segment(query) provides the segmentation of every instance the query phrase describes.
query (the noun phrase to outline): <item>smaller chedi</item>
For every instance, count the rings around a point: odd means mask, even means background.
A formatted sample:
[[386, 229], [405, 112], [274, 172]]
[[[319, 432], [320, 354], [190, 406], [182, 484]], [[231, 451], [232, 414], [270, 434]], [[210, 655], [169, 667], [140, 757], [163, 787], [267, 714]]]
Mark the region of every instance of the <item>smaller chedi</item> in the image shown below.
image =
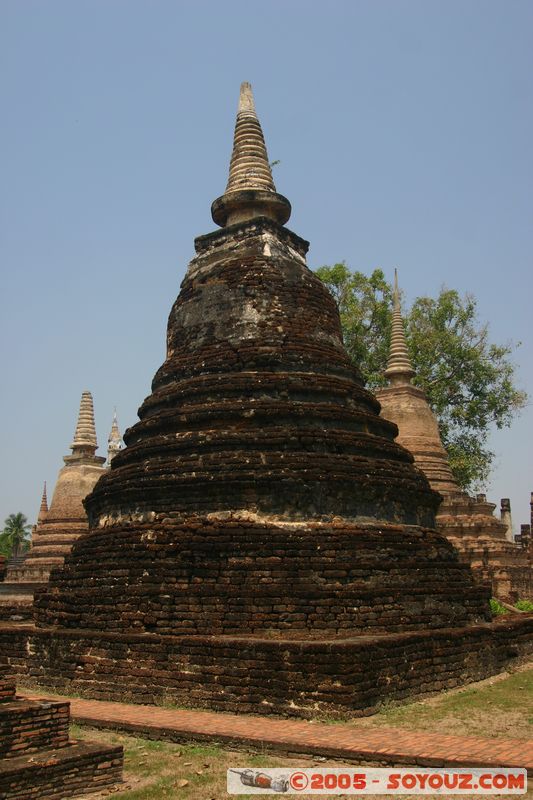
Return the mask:
[[[40, 583], [47, 581], [52, 568], [63, 564], [64, 558], [77, 538], [89, 529], [83, 502], [105, 470], [106, 457], [96, 456], [97, 442], [94, 418], [93, 398], [89, 391], [83, 391], [81, 399], [79, 413], [70, 455], [64, 457], [65, 464], [59, 473], [49, 509], [45, 484], [37, 523], [32, 530], [32, 546], [25, 559], [7, 570], [6, 583]], [[115, 413], [109, 440], [108, 463], [122, 446]]]
[[52, 569], [63, 565], [65, 557], [70, 551], [75, 540], [88, 531], [88, 522], [83, 502], [122, 447], [122, 442], [115, 411], [109, 436], [107, 458], [96, 455], [97, 442], [92, 394], [88, 391], [83, 391], [81, 399], [79, 413], [70, 455], [64, 457], [65, 464], [59, 472], [50, 507], [48, 506], [47, 487], [45, 481], [37, 522], [32, 531], [31, 547], [28, 553], [8, 562], [4, 582], [0, 582], [0, 619], [15, 620], [32, 617], [34, 591], [48, 581]]
[[494, 597], [512, 602], [519, 598], [533, 598], [533, 571], [525, 549], [514, 543], [509, 499], [502, 500], [500, 520], [494, 514], [495, 504], [487, 501], [485, 493], [470, 497], [459, 487], [451, 470], [447, 453], [442, 443], [437, 420], [422, 389], [412, 384], [415, 373], [409, 355], [401, 313], [397, 274], [395, 270], [394, 302], [390, 352], [385, 374], [389, 385], [377, 391], [376, 395], [381, 405], [381, 415], [398, 426], [399, 432], [397, 441], [412, 453], [416, 464], [425, 474], [432, 488], [440, 493], [443, 499], [436, 516], [437, 529], [451, 541], [459, 552], [462, 561], [470, 565], [477, 579], [491, 584]]
[[109, 468], [113, 459], [123, 447], [123, 443], [118, 424], [116, 409], [114, 411], [112, 425], [110, 433], [108, 437], [108, 452], [106, 466]]

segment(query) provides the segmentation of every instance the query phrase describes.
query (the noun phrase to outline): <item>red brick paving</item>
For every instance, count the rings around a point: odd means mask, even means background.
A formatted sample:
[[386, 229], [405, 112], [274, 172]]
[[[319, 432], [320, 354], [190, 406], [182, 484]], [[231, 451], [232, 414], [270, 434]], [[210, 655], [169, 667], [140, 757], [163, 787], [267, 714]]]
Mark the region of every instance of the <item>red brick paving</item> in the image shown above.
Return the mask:
[[[143, 705], [135, 705], [75, 698], [60, 698], [71, 700], [71, 720], [78, 723], [116, 729], [148, 737], [175, 741], [208, 740], [257, 749], [266, 748], [272, 751], [327, 757], [347, 761], [357, 761], [426, 766], [485, 767], [526, 767], [529, 775], [533, 775], [533, 740], [497, 739], [444, 735], [430, 732], [381, 727], [371, 728], [354, 725], [340, 725], [203, 711], [175, 710]], [[29, 697], [38, 698], [34, 693], [25, 693]]]

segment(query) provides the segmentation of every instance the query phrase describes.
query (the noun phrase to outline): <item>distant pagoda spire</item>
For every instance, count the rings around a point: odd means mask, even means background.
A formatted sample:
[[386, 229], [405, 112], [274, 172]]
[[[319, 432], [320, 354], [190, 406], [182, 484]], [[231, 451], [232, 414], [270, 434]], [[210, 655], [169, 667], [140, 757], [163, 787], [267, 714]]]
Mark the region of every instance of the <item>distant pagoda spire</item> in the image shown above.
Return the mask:
[[38, 523], [41, 523], [45, 518], [48, 512], [47, 491], [46, 481], [45, 481], [42, 495], [40, 507], [38, 515]]
[[[85, 464], [100, 465], [105, 462], [105, 457], [96, 455], [96, 449], [98, 446], [96, 439], [96, 429], [94, 425], [94, 418], [93, 399], [91, 393], [86, 390], [81, 394], [80, 409], [78, 415], [78, 422], [74, 436], [74, 440], [70, 446], [73, 455], [63, 456], [63, 460], [67, 466], [72, 466], [78, 464]], [[51, 509], [54, 510], [54, 501], [57, 491], [57, 484], [52, 501]]]
[[98, 446], [96, 439], [96, 429], [94, 423], [94, 414], [93, 399], [92, 394], [86, 390], [81, 394], [80, 409], [78, 416], [78, 422], [74, 436], [74, 440], [70, 446], [73, 455], [80, 453], [94, 455]]
[[72, 453], [63, 457], [64, 466], [59, 470], [49, 508], [47, 497], [47, 485], [45, 481], [37, 522], [32, 531], [31, 549], [22, 565], [9, 579], [27, 583], [40, 583], [48, 580], [51, 570], [62, 565], [66, 554], [70, 552], [73, 542], [88, 530], [88, 522], [83, 502], [105, 470], [103, 466], [105, 458], [95, 454], [97, 443], [94, 421], [93, 402], [90, 392], [84, 391], [82, 395], [74, 438], [71, 447]]
[[455, 495], [461, 492], [450, 468], [448, 455], [442, 443], [437, 420], [422, 389], [412, 384], [412, 379], [416, 374], [409, 357], [401, 313], [397, 271], [395, 269], [393, 301], [393, 317], [390, 349], [387, 367], [384, 373], [389, 385], [376, 391], [376, 395], [381, 405], [381, 415], [398, 426], [398, 442], [411, 452], [415, 460], [415, 465], [423, 471], [428, 479], [432, 488], [444, 495]]
[[222, 227], [246, 221], [262, 215], [284, 225], [290, 217], [291, 207], [288, 200], [276, 192], [261, 126], [256, 113], [251, 85], [247, 82], [242, 82], [240, 89], [240, 97], [234, 136], [234, 142], [228, 181], [224, 195], [215, 200], [211, 209], [213, 220]]
[[400, 305], [400, 296], [399, 292], [397, 270], [395, 269], [394, 279], [393, 308], [391, 339], [389, 355], [386, 369], [384, 373], [387, 378], [390, 385], [409, 385], [415, 374], [409, 355], [408, 351]]
[[108, 452], [106, 466], [110, 467], [113, 459], [118, 452], [122, 449], [123, 445], [122, 439], [118, 425], [117, 415], [115, 407], [114, 411], [112, 425], [110, 433], [108, 437]]

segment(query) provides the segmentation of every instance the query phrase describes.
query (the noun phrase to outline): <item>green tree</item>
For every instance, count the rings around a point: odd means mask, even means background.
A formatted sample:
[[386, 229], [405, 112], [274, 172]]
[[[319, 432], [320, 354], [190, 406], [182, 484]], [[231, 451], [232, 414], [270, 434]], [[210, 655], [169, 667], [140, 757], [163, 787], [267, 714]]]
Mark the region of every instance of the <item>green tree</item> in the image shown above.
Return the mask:
[[10, 514], [6, 519], [4, 523], [4, 528], [0, 536], [0, 553], [8, 557], [15, 557], [27, 551], [30, 543], [29, 539], [31, 528], [25, 515], [20, 512], [16, 514]]
[[[456, 290], [442, 288], [437, 298], [420, 297], [403, 313], [407, 341], [416, 376], [413, 382], [423, 388], [438, 420], [443, 443], [449, 454], [451, 467], [458, 482], [466, 490], [478, 489], [487, 481], [494, 455], [487, 446], [491, 426], [508, 427], [517, 413], [526, 403], [527, 395], [515, 387], [515, 369], [510, 357], [515, 348], [513, 344], [497, 345], [489, 343], [488, 326], [479, 322], [475, 299], [470, 295], [460, 296]], [[328, 287], [338, 303], [346, 348], [372, 390], [385, 384], [383, 373], [387, 363], [392, 317], [392, 287], [380, 269], [375, 269], [369, 277], [358, 271], [351, 272], [344, 262], [319, 268], [316, 273]]]

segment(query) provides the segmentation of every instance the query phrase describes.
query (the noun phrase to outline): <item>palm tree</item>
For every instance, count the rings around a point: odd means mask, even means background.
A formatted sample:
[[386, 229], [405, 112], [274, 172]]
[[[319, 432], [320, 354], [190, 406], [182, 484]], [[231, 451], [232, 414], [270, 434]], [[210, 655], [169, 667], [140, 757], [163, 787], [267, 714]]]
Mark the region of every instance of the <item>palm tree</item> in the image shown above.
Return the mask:
[[11, 514], [6, 518], [1, 536], [3, 548], [8, 556], [15, 557], [24, 552], [29, 548], [29, 535], [31, 528], [25, 515], [20, 512], [16, 514]]

